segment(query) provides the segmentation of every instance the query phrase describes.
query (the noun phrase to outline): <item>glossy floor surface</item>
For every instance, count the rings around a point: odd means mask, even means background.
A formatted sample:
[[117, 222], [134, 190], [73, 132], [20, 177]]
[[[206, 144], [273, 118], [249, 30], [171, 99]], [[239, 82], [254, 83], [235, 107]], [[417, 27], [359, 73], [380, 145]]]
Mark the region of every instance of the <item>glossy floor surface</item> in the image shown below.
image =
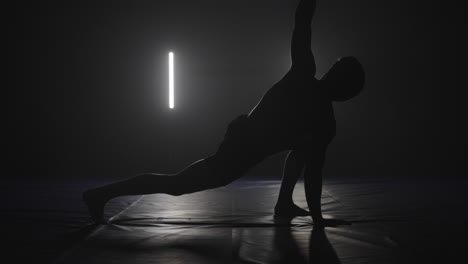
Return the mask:
[[[8, 253], [18, 260], [24, 259], [55, 263], [293, 263], [435, 263], [451, 261], [465, 254], [468, 217], [465, 209], [468, 198], [466, 181], [457, 180], [385, 179], [367, 179], [355, 179], [327, 180], [324, 185], [322, 207], [325, 216], [347, 220], [352, 224], [322, 229], [314, 228], [310, 217], [298, 217], [291, 219], [275, 219], [272, 213], [277, 197], [280, 182], [276, 180], [239, 180], [225, 187], [177, 197], [159, 194], [118, 198], [110, 202], [106, 208], [106, 216], [110, 218], [110, 225], [90, 225], [86, 210], [80, 199], [82, 189], [101, 183], [93, 182], [27, 182], [29, 191], [18, 192], [18, 182], [10, 183], [10, 188], [3, 187], [2, 198], [7, 202], [2, 212], [3, 232], [6, 236]], [[306, 208], [302, 182], [297, 184], [294, 194], [296, 205]]]

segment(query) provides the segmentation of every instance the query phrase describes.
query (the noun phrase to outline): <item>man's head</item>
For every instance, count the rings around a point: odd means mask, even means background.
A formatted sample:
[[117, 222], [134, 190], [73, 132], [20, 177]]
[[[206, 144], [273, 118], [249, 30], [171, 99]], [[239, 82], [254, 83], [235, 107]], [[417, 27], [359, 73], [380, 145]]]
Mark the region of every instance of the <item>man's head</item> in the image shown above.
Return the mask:
[[353, 57], [345, 57], [338, 59], [328, 72], [324, 75], [320, 81], [322, 86], [327, 92], [333, 101], [345, 101], [354, 97], [358, 95], [364, 87], [365, 77], [364, 69], [357, 59]]

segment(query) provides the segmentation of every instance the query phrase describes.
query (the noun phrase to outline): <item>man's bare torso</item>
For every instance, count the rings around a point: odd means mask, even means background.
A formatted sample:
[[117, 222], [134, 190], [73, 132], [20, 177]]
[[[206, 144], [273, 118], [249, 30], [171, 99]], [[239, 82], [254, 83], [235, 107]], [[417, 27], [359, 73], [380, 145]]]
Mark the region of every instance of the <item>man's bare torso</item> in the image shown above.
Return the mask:
[[331, 101], [324, 90], [320, 89], [319, 82], [310, 72], [291, 69], [281, 80], [268, 90], [259, 102], [249, 114], [248, 116], [250, 123], [255, 131], [260, 131], [266, 138], [286, 144], [298, 145], [302, 142], [309, 142], [314, 141], [321, 142], [325, 141], [329, 142], [334, 136], [336, 127], [332, 105]]

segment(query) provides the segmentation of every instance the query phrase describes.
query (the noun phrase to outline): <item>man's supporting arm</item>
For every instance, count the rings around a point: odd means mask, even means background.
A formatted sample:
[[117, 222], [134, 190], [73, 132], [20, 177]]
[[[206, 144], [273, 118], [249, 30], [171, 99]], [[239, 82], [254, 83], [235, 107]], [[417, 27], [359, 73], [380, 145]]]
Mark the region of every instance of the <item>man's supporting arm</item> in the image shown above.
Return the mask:
[[322, 179], [322, 171], [325, 160], [326, 147], [318, 150], [314, 150], [314, 155], [308, 155], [308, 159], [306, 163], [306, 166], [304, 174], [304, 183], [306, 198], [310, 213], [314, 222], [314, 226], [318, 227], [346, 225], [350, 225], [351, 223], [347, 221], [339, 219], [324, 219], [322, 215], [321, 205], [322, 187], [323, 180]]
[[314, 224], [322, 224], [323, 220], [321, 208], [322, 182], [322, 170], [324, 163], [325, 151], [323, 151], [314, 155], [309, 155], [308, 158], [304, 174], [304, 185], [306, 198], [310, 213], [314, 221]]

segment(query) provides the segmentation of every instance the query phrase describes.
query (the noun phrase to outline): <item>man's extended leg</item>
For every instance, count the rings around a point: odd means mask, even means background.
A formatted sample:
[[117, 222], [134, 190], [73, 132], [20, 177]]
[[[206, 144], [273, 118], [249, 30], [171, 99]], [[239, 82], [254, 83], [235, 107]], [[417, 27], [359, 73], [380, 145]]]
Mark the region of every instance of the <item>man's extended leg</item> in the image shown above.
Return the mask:
[[315, 11], [316, 1], [314, 0], [301, 0], [298, 5], [296, 10], [295, 17], [295, 23], [291, 43], [291, 47], [292, 67], [298, 69], [302, 69], [306, 70], [315, 76], [316, 68], [315, 63], [315, 59], [311, 50], [311, 24], [313, 16]]
[[136, 176], [127, 180], [110, 184], [97, 188], [86, 191], [83, 195], [83, 198], [88, 207], [90, 214], [95, 222], [102, 222], [103, 211], [106, 203], [113, 198], [128, 195], [139, 195], [161, 193], [172, 195], [181, 195], [224, 186], [239, 177], [241, 175], [233, 175], [233, 172], [229, 171], [229, 167], [222, 164], [217, 164], [214, 156], [206, 159], [195, 162], [182, 171], [174, 175], [152, 174], [144, 174]]

